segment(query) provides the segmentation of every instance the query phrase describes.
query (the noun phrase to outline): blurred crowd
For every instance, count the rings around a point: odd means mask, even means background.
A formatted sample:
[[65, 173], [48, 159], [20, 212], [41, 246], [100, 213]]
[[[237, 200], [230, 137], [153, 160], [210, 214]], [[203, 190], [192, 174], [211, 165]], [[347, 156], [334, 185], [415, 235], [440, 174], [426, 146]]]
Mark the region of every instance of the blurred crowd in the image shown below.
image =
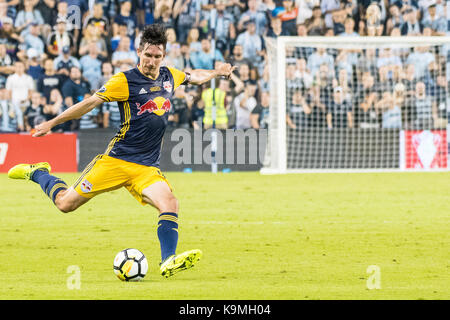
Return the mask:
[[[167, 55], [164, 64], [185, 71], [192, 69], [212, 69], [215, 63], [228, 62], [239, 67], [230, 79], [217, 79], [214, 90], [208, 86], [182, 86], [175, 91], [169, 118], [170, 126], [188, 128], [211, 127], [213, 100], [216, 106], [216, 128], [267, 128], [271, 100], [269, 94], [269, 74], [266, 39], [281, 36], [334, 36], [338, 37], [385, 36], [443, 36], [447, 34], [446, 2], [442, 0], [180, 0], [12, 0], [0, 1], [0, 132], [30, 131], [39, 123], [52, 118], [96, 91], [115, 73], [133, 68], [139, 62], [136, 52], [140, 39], [140, 31], [146, 24], [163, 23], [168, 31]], [[448, 82], [450, 78], [446, 47], [422, 47], [397, 49], [381, 48], [364, 50], [300, 48], [288, 48], [286, 72], [287, 100], [287, 123], [291, 129], [304, 126], [325, 127], [395, 128], [414, 127], [445, 127], [447, 120]], [[53, 131], [74, 131], [82, 129], [120, 127], [120, 112], [115, 101], [95, 109], [78, 120], [55, 127]], [[211, 9], [216, 9], [215, 26], [211, 25]]]

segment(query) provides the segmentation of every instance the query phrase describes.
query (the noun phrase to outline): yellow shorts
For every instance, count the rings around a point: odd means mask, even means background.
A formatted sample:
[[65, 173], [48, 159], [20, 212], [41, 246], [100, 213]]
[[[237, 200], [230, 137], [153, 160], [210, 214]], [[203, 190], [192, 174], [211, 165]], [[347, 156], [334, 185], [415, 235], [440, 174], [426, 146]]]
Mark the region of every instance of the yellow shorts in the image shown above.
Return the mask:
[[89, 163], [73, 186], [79, 195], [89, 199], [101, 193], [125, 187], [143, 206], [147, 203], [143, 201], [142, 195], [142, 191], [149, 186], [156, 182], [161, 181], [165, 182], [172, 191], [172, 187], [159, 168], [146, 166], [118, 159], [105, 155], [98, 155]]

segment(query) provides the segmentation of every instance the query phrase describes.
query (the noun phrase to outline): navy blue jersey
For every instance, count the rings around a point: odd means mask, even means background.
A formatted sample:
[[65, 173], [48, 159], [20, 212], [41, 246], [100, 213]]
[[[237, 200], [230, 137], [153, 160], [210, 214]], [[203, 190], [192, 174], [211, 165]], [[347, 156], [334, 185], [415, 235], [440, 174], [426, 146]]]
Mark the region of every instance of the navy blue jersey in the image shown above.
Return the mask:
[[142, 74], [137, 67], [130, 70], [116, 74], [101, 88], [96, 92], [97, 96], [107, 102], [118, 101], [122, 124], [119, 131], [111, 141], [105, 152], [108, 156], [143, 165], [159, 167], [162, 141], [168, 121], [168, 116], [171, 105], [170, 100], [176, 88], [185, 81], [185, 73], [176, 69], [168, 67], [161, 67], [159, 77], [154, 80]]

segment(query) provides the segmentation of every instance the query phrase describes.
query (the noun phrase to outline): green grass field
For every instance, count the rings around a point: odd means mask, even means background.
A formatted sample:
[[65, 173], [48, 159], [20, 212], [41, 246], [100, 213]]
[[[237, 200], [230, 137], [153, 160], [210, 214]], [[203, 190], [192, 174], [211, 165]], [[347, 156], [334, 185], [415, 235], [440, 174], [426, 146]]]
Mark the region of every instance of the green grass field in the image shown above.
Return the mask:
[[[449, 173], [314, 174], [262, 176], [258, 173], [234, 173], [213, 175], [209, 173], [167, 173], [180, 203], [180, 234], [178, 252], [195, 248], [203, 249], [204, 256], [196, 267], [165, 280], [158, 273], [160, 253], [156, 232], [157, 211], [149, 206], [141, 206], [123, 189], [98, 196], [72, 214], [61, 214], [35, 183], [8, 179], [5, 174], [0, 175], [0, 270], [1, 276], [0, 299], [289, 299], [450, 299], [450, 248]], [[149, 272], [144, 281], [137, 283], [120, 282], [113, 273], [112, 265], [116, 252], [129, 247], [140, 249], [149, 259]], [[81, 289], [68, 289], [67, 282], [71, 274], [66, 269], [74, 264], [81, 269]], [[367, 268], [372, 265], [379, 266], [381, 289], [369, 290]], [[79, 175], [73, 174], [60, 174], [69, 183], [73, 183]]]

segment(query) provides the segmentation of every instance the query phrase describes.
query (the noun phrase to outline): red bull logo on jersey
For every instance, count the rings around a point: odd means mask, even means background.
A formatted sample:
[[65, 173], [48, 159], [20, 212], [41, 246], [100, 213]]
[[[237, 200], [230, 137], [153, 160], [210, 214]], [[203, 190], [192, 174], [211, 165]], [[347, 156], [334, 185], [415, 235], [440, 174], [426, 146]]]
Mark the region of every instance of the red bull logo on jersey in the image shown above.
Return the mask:
[[154, 113], [158, 115], [158, 116], [162, 116], [164, 113], [169, 111], [171, 106], [170, 100], [166, 99], [162, 97], [156, 97], [156, 98], [152, 100], [153, 99], [148, 100], [145, 104], [141, 105], [139, 104], [141, 103], [136, 103], [136, 105], [138, 109], [139, 110], [137, 114], [138, 116], [144, 114], [145, 112]]

